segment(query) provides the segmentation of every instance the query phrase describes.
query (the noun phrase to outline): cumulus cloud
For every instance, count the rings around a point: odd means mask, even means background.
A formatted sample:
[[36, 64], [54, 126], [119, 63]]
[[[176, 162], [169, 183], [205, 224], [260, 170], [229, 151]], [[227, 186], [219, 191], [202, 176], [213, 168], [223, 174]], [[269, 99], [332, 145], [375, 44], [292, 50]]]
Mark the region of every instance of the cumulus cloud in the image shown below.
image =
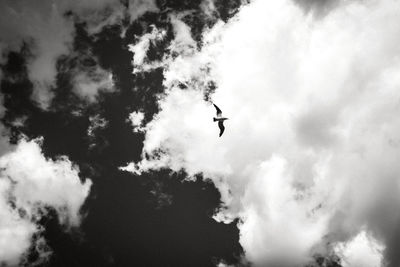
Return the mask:
[[342, 260], [343, 267], [376, 267], [383, 266], [382, 254], [383, 246], [377, 240], [370, 236], [364, 231], [362, 231], [351, 240], [346, 243], [341, 243], [337, 244], [335, 248], [335, 252], [339, 255]]
[[81, 181], [78, 175], [78, 169], [65, 156], [54, 161], [43, 156], [39, 145], [40, 141], [29, 141], [21, 140], [14, 150], [3, 155], [0, 159], [0, 251], [0, 260], [1, 264], [18, 265], [23, 259], [24, 253], [32, 246], [41, 254], [42, 261], [50, 254], [44, 243], [44, 239], [39, 236], [43, 229], [36, 223], [45, 214], [48, 208], [53, 208], [56, 212], [61, 223], [70, 226], [78, 226], [81, 218], [80, 209], [88, 194], [91, 186], [91, 180]]
[[130, 121], [132, 126], [134, 127], [133, 131], [136, 132], [142, 132], [145, 130], [143, 126], [144, 114], [145, 113], [138, 111], [140, 112], [133, 112], [130, 114], [129, 115], [129, 121]]
[[[165, 64], [165, 92], [159, 99], [160, 112], [146, 126], [146, 137], [143, 150], [143, 159], [138, 163], [132, 163], [123, 169], [139, 173], [148, 170], [168, 167], [175, 171], [184, 170], [191, 176], [200, 173], [213, 181], [222, 194], [223, 206], [215, 216], [217, 220], [228, 221], [239, 216], [240, 241], [248, 260], [259, 266], [303, 264], [310, 262], [315, 254], [329, 255], [336, 250], [330, 244], [346, 244], [340, 255], [343, 261], [356, 262], [361, 250], [370, 253], [372, 261], [379, 265], [384, 251], [395, 245], [390, 239], [399, 222], [400, 184], [400, 166], [397, 161], [400, 155], [400, 101], [400, 49], [398, 45], [400, 33], [400, 4], [396, 1], [358, 1], [345, 3], [322, 18], [316, 19], [306, 14], [293, 1], [268, 1], [256, 0], [241, 9], [238, 15], [225, 24], [220, 23], [203, 34], [204, 46], [201, 51], [192, 48], [189, 37], [178, 33], [188, 33], [186, 26], [174, 24], [176, 40], [187, 40], [179, 47], [181, 56], [172, 57]], [[212, 97], [228, 118], [224, 135], [218, 139], [218, 129], [212, 120], [215, 111], [210, 103], [204, 101], [204, 78], [213, 79], [218, 86]], [[385, 259], [390, 265], [396, 255]], [[374, 241], [365, 245], [364, 238]], [[368, 233], [368, 238], [361, 232], [364, 228]], [[186, 90], [179, 87], [182, 83], [187, 85]]]
[[172, 40], [167, 48], [167, 52], [161, 60], [151, 61], [147, 59], [147, 53], [151, 44], [161, 40], [165, 37], [166, 33], [165, 29], [157, 29], [153, 27], [152, 33], [148, 33], [139, 38], [135, 44], [128, 45], [129, 50], [133, 53], [133, 57], [132, 64], [134, 68], [133, 73], [147, 72], [161, 67], [165, 69], [164, 74], [164, 87], [171, 88], [175, 85], [187, 87], [196, 88], [200, 90], [205, 87], [212, 87], [213, 81], [213, 77], [210, 71], [212, 58], [223, 48], [212, 45], [219, 36], [218, 33], [223, 24], [222, 22], [216, 24], [214, 28], [207, 31], [203, 41], [206, 45], [203, 49], [202, 53], [199, 53], [196, 42], [191, 35], [191, 29], [183, 20], [186, 16], [190, 15], [190, 11], [186, 12], [169, 14], [169, 18], [175, 38]]
[[[67, 55], [71, 52], [75, 32], [74, 23], [79, 22], [85, 23], [88, 34], [96, 34], [108, 25], [120, 24], [126, 16], [130, 16], [131, 20], [136, 19], [145, 13], [157, 11], [154, 1], [132, 0], [128, 1], [128, 9], [118, 0], [106, 0], [96, 1], [92, 0], [82, 1], [58, 1], [44, 0], [39, 2], [22, 0], [18, 1], [7, 0], [0, 2], [0, 63], [4, 64], [6, 60], [6, 54], [10, 51], [19, 51], [24, 44], [29, 48], [30, 56], [28, 60], [28, 75], [34, 86], [33, 99], [43, 108], [47, 108], [52, 100], [57, 71], [56, 63], [60, 56]], [[84, 93], [93, 91], [92, 85], [85, 81], [82, 86], [87, 89], [77, 90]]]

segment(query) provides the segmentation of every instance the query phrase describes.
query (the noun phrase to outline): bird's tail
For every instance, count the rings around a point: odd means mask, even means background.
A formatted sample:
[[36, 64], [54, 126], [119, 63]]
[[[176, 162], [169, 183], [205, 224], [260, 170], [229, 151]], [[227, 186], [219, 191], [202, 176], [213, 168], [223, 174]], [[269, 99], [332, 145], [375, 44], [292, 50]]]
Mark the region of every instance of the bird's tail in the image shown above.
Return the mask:
[[213, 120], [214, 122], [218, 120], [214, 117]]

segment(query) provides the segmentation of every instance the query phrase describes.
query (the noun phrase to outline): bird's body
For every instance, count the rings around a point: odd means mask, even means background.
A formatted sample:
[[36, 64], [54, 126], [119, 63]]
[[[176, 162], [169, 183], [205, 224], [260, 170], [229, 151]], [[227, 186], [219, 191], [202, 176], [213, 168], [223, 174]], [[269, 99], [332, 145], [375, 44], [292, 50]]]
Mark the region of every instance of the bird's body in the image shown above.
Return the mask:
[[216, 109], [217, 113], [216, 114], [217, 117], [214, 117], [213, 120], [214, 122], [218, 121], [218, 124], [220, 131], [219, 137], [221, 137], [225, 129], [223, 123], [226, 119], [227, 120], [229, 119], [225, 117], [222, 117], [222, 112], [217, 105], [213, 104]]
[[229, 119], [227, 118], [222, 117], [220, 118], [215, 118], [214, 116], [213, 120], [214, 122], [217, 121], [223, 121]]

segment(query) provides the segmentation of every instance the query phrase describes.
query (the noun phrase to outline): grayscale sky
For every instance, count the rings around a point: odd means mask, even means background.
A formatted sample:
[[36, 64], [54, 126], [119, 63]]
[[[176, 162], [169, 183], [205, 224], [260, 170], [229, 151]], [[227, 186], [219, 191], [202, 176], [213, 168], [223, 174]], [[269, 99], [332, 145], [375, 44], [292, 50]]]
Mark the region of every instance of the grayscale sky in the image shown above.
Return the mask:
[[[400, 2], [395, 0], [375, 1], [256, 0], [244, 1], [205, 0], [199, 1], [146, 0], [56, 1], [0, 0], [1, 129], [0, 150], [0, 263], [9, 266], [213, 266], [309, 267], [326, 266], [359, 267], [398, 267], [400, 263], [400, 68]], [[213, 103], [217, 104], [227, 118], [224, 134], [219, 138]]]

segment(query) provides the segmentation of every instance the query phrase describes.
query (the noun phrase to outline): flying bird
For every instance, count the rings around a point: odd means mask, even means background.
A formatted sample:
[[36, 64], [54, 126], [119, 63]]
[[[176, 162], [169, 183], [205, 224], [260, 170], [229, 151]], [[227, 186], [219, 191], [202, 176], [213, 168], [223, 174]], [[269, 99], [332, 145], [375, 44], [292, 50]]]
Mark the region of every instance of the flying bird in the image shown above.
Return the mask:
[[221, 137], [225, 129], [223, 122], [229, 118], [222, 117], [222, 112], [220, 108], [217, 105], [213, 104], [216, 109], [216, 117], [213, 118], [213, 122], [218, 121], [218, 126], [220, 130], [219, 137]]

